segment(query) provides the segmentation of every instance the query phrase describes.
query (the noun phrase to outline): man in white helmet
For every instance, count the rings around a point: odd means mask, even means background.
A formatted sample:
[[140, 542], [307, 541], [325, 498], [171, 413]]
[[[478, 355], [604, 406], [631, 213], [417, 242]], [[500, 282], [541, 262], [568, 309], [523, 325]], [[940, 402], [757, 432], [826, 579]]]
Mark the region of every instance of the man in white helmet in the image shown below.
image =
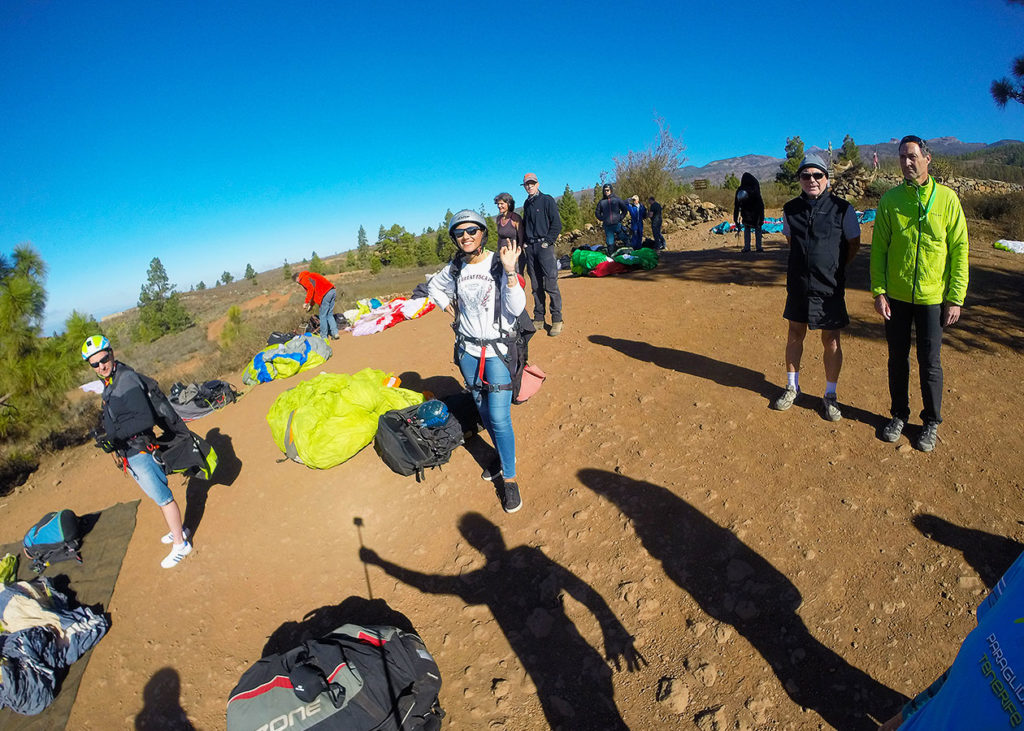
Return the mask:
[[134, 478], [144, 492], [159, 506], [170, 532], [162, 538], [162, 542], [171, 545], [171, 551], [161, 563], [162, 568], [173, 568], [193, 550], [187, 532], [183, 529], [181, 513], [168, 486], [167, 478], [163, 470], [153, 457], [154, 427], [159, 426], [163, 432], [183, 433], [189, 431], [154, 380], [137, 372], [115, 359], [110, 341], [100, 334], [87, 338], [81, 349], [82, 357], [92, 366], [103, 383], [101, 423], [105, 434], [103, 438], [104, 449], [116, 453], [121, 460], [122, 468]]

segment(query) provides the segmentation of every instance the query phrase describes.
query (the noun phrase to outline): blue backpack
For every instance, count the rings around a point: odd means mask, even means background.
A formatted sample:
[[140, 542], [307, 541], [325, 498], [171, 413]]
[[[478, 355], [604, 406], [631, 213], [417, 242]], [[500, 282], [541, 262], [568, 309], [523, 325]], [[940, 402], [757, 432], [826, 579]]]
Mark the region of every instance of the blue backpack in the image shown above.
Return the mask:
[[26, 556], [32, 559], [32, 569], [38, 574], [43, 572], [48, 565], [74, 558], [81, 564], [82, 560], [79, 552], [81, 547], [81, 535], [78, 516], [71, 510], [63, 509], [56, 512], [46, 513], [26, 534], [23, 541], [23, 548]]

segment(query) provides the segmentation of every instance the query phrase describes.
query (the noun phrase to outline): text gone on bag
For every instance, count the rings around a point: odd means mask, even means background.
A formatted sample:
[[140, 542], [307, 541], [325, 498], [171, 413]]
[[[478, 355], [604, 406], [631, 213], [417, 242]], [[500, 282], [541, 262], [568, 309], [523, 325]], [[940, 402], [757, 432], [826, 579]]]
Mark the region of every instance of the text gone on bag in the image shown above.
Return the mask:
[[437, 701], [441, 683], [439, 667], [418, 636], [393, 627], [345, 624], [322, 638], [308, 641], [291, 650], [263, 658], [245, 672], [227, 702], [227, 731], [255, 731], [263, 729], [344, 729], [348, 731], [434, 731], [440, 728], [444, 712]]

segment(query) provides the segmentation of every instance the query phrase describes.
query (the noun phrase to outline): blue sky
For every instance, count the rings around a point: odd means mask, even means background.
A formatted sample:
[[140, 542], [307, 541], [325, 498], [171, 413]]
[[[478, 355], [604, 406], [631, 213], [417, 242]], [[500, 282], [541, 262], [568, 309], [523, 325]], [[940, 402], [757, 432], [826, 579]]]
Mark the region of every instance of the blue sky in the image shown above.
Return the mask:
[[3, 0], [0, 11], [0, 252], [31, 241], [49, 265], [46, 331], [59, 328], [73, 307], [98, 316], [134, 305], [151, 259], [157, 255], [180, 290], [229, 270], [238, 278], [250, 262], [257, 270], [353, 248], [360, 224], [374, 241], [379, 225], [401, 224], [413, 232], [438, 224], [447, 208], [477, 207], [505, 189], [521, 200], [523, 172], [536, 172], [546, 193], [592, 185], [617, 156], [649, 144], [656, 134], [655, 112], [686, 140], [690, 165], [748, 153], [782, 156], [785, 138], [798, 133], [808, 145], [840, 144], [846, 132], [865, 145], [910, 133], [982, 142], [1024, 137], [1024, 106], [997, 109], [987, 90], [1024, 51], [1024, 7], [1000, 0], [848, 3], [734, 2], [726, 4], [561, 2], [496, 5], [469, 3], [383, 3], [156, 0], [142, 2]]

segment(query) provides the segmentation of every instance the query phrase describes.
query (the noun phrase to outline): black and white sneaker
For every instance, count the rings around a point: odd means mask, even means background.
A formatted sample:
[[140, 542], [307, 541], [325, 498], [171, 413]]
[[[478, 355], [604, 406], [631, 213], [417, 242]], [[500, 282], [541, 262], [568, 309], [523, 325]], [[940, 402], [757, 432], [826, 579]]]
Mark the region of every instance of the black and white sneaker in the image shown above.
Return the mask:
[[502, 501], [502, 508], [507, 513], [513, 513], [518, 511], [522, 506], [522, 501], [518, 485], [516, 481], [505, 481], [503, 484]]

